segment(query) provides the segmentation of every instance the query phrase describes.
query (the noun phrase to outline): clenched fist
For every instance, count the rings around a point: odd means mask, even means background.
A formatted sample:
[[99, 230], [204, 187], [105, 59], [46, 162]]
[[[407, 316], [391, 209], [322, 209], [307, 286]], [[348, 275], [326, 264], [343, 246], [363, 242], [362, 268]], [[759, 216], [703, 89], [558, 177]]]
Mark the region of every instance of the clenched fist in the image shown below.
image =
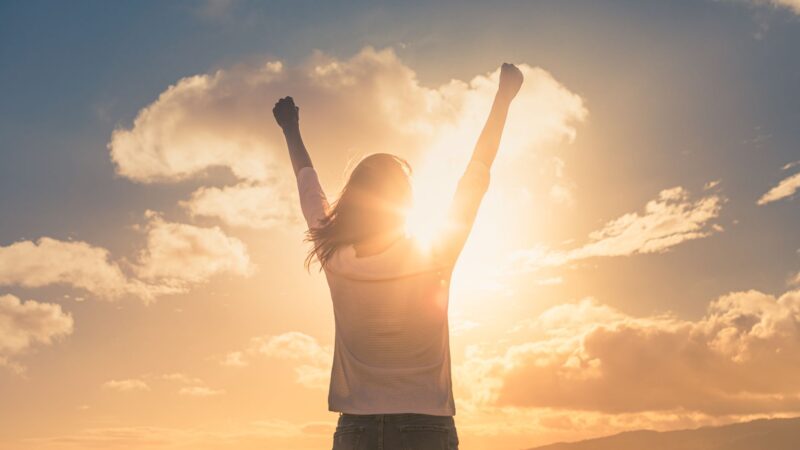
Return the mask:
[[501, 67], [500, 80], [499, 82], [498, 95], [510, 101], [515, 97], [520, 89], [524, 78], [521, 71], [514, 65], [509, 63], [503, 63]]
[[293, 98], [288, 96], [280, 99], [274, 106], [273, 111], [274, 116], [278, 124], [284, 131], [298, 127], [299, 119], [299, 107], [295, 106]]

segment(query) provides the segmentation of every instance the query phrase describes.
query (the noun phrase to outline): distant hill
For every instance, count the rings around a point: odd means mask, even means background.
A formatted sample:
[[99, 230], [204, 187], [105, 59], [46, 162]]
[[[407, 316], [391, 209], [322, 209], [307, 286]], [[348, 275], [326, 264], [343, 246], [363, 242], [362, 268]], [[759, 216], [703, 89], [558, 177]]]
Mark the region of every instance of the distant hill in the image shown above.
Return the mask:
[[765, 419], [716, 427], [705, 427], [696, 429], [661, 432], [645, 430], [626, 432], [610, 436], [570, 443], [559, 443], [536, 447], [529, 450], [796, 450], [800, 449], [800, 417], [789, 419]]

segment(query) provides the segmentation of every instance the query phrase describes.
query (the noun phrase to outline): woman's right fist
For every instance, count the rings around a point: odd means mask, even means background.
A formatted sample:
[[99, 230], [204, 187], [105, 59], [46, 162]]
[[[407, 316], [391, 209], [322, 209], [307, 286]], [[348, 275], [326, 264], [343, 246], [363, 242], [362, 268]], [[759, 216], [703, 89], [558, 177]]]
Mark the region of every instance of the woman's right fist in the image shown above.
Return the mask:
[[293, 98], [288, 96], [280, 99], [275, 105], [273, 111], [274, 116], [279, 126], [285, 130], [298, 126], [299, 120], [299, 107], [295, 106]]
[[509, 63], [503, 63], [501, 67], [499, 86], [498, 90], [498, 94], [509, 100], [513, 99], [520, 89], [524, 78], [521, 71], [514, 65]]

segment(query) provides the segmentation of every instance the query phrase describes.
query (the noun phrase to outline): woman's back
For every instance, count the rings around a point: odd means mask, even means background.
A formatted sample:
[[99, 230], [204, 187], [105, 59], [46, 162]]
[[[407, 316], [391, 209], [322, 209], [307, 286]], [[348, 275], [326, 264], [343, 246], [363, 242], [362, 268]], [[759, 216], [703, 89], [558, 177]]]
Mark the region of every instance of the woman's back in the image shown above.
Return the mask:
[[411, 196], [410, 167], [402, 158], [387, 154], [373, 154], [363, 159], [355, 168], [332, 210], [300, 136], [298, 110], [290, 96], [281, 99], [272, 111], [283, 130], [298, 184], [302, 211], [309, 227], [307, 236], [314, 245], [307, 262], [316, 256], [325, 271], [334, 308], [336, 335], [329, 398], [329, 410], [342, 412], [334, 437], [334, 450], [358, 448], [398, 448], [402, 439], [405, 447], [428, 447], [435, 445], [457, 450], [458, 439], [453, 418], [455, 411], [451, 379], [448, 322], [449, 282], [456, 261], [466, 241], [489, 183], [489, 171], [497, 152], [508, 109], [522, 82], [522, 73], [512, 64], [502, 64], [497, 96], [448, 211], [446, 223], [429, 248], [423, 248], [413, 239], [403, 237], [380, 253], [365, 257], [356, 255], [355, 246], [385, 240], [398, 235]]
[[376, 368], [412, 370], [441, 362], [441, 350], [447, 329], [448, 283], [449, 273], [445, 267], [435, 265], [411, 238], [404, 238], [382, 253], [369, 257], [355, 258], [351, 248], [341, 249], [326, 270], [337, 326], [337, 332], [354, 358]]
[[[329, 410], [353, 414], [417, 413], [446, 416], [455, 414], [451, 382], [448, 321], [449, 283], [455, 261], [452, 249], [459, 246], [458, 242], [426, 248], [410, 237], [403, 237], [381, 253], [360, 258], [352, 245], [339, 248], [323, 265], [330, 290], [334, 309], [336, 338], [329, 396]], [[488, 184], [488, 167], [480, 164], [470, 164], [457, 189], [454, 216], [473, 215]], [[329, 207], [315, 171], [305, 167], [297, 176], [303, 213], [311, 228], [327, 216]], [[460, 233], [448, 229], [447, 240], [465, 238], [468, 230]]]
[[354, 414], [417, 413], [436, 415], [455, 415], [451, 384], [448, 323], [447, 313], [448, 291], [444, 271], [436, 271], [383, 280], [353, 280], [326, 270], [334, 309], [336, 331], [334, 356], [329, 395], [329, 409]]

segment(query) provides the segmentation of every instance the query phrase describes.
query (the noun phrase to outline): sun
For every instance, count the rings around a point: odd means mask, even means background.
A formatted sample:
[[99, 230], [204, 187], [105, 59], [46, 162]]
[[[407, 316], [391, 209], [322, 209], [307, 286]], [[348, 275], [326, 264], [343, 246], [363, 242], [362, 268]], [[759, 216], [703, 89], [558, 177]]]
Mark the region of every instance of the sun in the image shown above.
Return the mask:
[[432, 218], [432, 213], [439, 213], [435, 210], [427, 207], [418, 207], [415, 205], [409, 212], [406, 219], [406, 233], [418, 241], [424, 248], [430, 248], [436, 237], [437, 233], [444, 221], [443, 217]]
[[[509, 290], [504, 274], [508, 264], [508, 255], [519, 246], [519, 227], [513, 224], [519, 220], [520, 203], [527, 200], [517, 195], [511, 195], [500, 185], [486, 193], [466, 244], [460, 256], [451, 284], [451, 295], [460, 300], [452, 306], [457, 309], [482, 308], [480, 298], [488, 292], [492, 295], [499, 295]], [[447, 217], [457, 185], [466, 163], [446, 156], [433, 156], [414, 170], [412, 177], [414, 201], [406, 216], [406, 232], [425, 248], [430, 249], [448, 228]], [[504, 177], [496, 177], [502, 181]]]
[[428, 175], [423, 172], [419, 175], [415, 175], [412, 180], [414, 191], [414, 200], [412, 206], [406, 215], [406, 232], [426, 248], [430, 248], [446, 221], [447, 213], [454, 189], [450, 189], [446, 180], [440, 177]]

